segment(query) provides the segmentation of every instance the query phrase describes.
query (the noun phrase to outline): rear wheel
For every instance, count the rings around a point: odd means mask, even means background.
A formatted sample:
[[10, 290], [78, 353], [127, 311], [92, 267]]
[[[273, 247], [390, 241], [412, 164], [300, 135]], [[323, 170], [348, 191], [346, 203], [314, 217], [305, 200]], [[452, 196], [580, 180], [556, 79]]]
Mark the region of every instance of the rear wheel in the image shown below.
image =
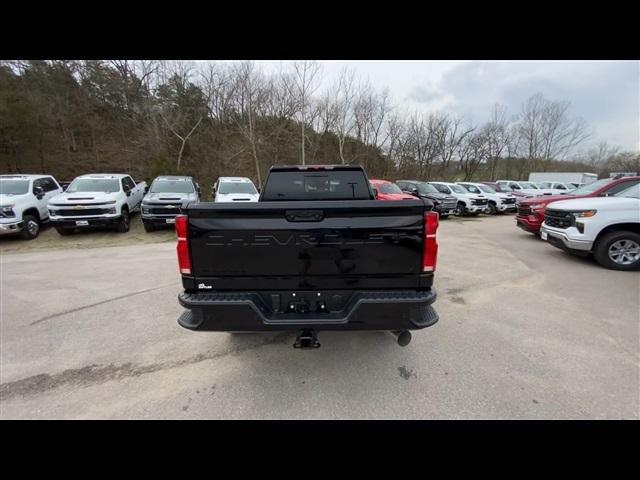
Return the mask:
[[605, 234], [598, 240], [594, 252], [594, 257], [599, 264], [606, 268], [618, 270], [632, 270], [640, 268], [640, 234], [628, 231], [613, 231]]
[[25, 215], [23, 219], [24, 222], [24, 226], [19, 235], [24, 239], [33, 239], [37, 237], [39, 233], [40, 227], [38, 220], [35, 216], [29, 215]]
[[487, 208], [487, 212], [485, 212], [489, 215], [493, 215], [496, 214], [496, 206], [494, 203], [490, 202], [489, 201]]

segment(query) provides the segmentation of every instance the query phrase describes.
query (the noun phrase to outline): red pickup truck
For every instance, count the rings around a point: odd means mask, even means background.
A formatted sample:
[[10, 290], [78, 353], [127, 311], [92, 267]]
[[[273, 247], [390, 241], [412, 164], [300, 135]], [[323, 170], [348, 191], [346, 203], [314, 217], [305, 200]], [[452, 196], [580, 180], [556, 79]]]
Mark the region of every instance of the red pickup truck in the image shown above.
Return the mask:
[[528, 232], [539, 235], [541, 226], [544, 220], [546, 210], [548, 205], [555, 201], [577, 198], [611, 196], [640, 182], [640, 176], [633, 177], [609, 178], [599, 180], [582, 186], [566, 194], [558, 195], [548, 195], [525, 199], [522, 199], [519, 204], [516, 219], [517, 226]]

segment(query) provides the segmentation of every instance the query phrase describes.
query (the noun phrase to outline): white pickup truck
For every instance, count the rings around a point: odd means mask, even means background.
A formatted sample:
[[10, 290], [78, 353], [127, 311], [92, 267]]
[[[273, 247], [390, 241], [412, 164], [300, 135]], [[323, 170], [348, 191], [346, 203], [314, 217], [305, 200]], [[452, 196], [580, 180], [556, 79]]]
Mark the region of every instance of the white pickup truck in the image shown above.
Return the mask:
[[251, 180], [245, 177], [220, 177], [213, 186], [212, 191], [212, 196], [215, 203], [240, 202], [258, 202], [260, 194]]
[[41, 225], [49, 221], [47, 206], [49, 200], [64, 191], [53, 177], [48, 175], [0, 175], [0, 235], [11, 234], [18, 234], [25, 239], [32, 239], [38, 236]]
[[587, 197], [553, 202], [546, 210], [544, 222], [541, 227], [541, 238], [556, 247], [577, 255], [587, 256], [592, 253], [597, 262], [606, 268], [618, 270], [631, 270], [640, 268], [640, 183], [609, 197]]
[[427, 182], [433, 186], [441, 193], [447, 194], [456, 197], [457, 201], [457, 205], [456, 214], [460, 216], [467, 214], [476, 215], [480, 213], [488, 213], [488, 199], [485, 195], [471, 193], [466, 189], [461, 186], [454, 183], [446, 182]]
[[123, 233], [129, 230], [131, 213], [140, 209], [140, 205], [146, 192], [146, 182], [135, 183], [130, 175], [120, 174], [89, 174], [75, 178], [64, 193], [53, 197], [48, 204], [50, 220], [60, 235], [66, 235], [80, 228], [99, 226], [115, 227], [117, 231]]
[[513, 212], [517, 211], [516, 198], [513, 194], [498, 192], [489, 186], [481, 183], [467, 182], [457, 182], [457, 184], [463, 187], [471, 193], [478, 194], [486, 196], [488, 200], [487, 213], [492, 215], [496, 213]]

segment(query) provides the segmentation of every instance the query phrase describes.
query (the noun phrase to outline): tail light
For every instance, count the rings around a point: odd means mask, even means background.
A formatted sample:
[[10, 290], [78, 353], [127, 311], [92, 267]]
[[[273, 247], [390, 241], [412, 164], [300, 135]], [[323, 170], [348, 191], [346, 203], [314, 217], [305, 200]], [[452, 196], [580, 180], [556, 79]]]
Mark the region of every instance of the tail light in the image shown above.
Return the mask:
[[178, 241], [177, 244], [177, 252], [179, 267], [180, 274], [191, 275], [191, 265], [188, 238], [188, 217], [185, 215], [177, 215], [175, 218], [175, 227]]
[[424, 213], [424, 236], [423, 265], [422, 272], [434, 272], [436, 269], [436, 265], [438, 249], [438, 245], [436, 237], [436, 233], [439, 225], [439, 214], [434, 211], [429, 211]]

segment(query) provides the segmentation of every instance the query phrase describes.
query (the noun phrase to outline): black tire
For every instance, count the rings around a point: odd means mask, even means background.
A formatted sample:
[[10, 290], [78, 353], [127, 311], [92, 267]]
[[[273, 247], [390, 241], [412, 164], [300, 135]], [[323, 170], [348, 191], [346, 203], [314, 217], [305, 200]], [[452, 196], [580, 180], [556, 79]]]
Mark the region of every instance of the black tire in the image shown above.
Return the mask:
[[449, 217], [449, 214], [442, 214], [440, 215], [439, 216], [440, 219], [445, 219]]
[[155, 226], [152, 224], [147, 222], [143, 222], [144, 228], [146, 232], [151, 232], [155, 231]]
[[487, 206], [488, 211], [486, 212], [488, 216], [489, 215], [495, 215], [497, 212], [496, 205], [494, 204], [495, 203], [489, 202]]
[[599, 264], [606, 268], [615, 270], [626, 271], [640, 269], [640, 234], [629, 231], [612, 231], [604, 234], [598, 239], [594, 249], [594, 257]]
[[24, 239], [30, 240], [35, 238], [38, 236], [40, 229], [40, 224], [38, 220], [35, 216], [31, 215], [25, 215], [23, 218], [24, 225], [20, 233], [20, 237]]
[[130, 217], [128, 209], [124, 206], [122, 209], [120, 221], [118, 223], [116, 227], [116, 231], [119, 233], [125, 233], [129, 231], [130, 227]]
[[458, 203], [456, 209], [456, 215], [460, 216], [464, 216], [465, 214], [465, 205], [462, 203]]
[[62, 236], [66, 236], [71, 234], [73, 231], [73, 229], [66, 228], [61, 226], [55, 226], [56, 231]]

